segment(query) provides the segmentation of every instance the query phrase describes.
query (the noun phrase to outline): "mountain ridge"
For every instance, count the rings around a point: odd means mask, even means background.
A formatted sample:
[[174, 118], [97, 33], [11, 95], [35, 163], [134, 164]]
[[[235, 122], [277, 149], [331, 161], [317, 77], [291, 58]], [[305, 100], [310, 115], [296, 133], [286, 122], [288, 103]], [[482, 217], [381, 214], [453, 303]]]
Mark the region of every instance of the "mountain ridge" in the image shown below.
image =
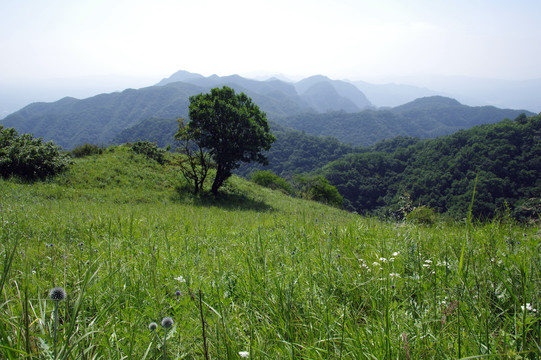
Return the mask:
[[[471, 125], [467, 117], [474, 113], [461, 105], [463, 111], [471, 114], [462, 116], [460, 123], [444, 131], [437, 131], [438, 115], [434, 115], [434, 103], [431, 109], [410, 109], [405, 123], [403, 115], [407, 108], [394, 108], [376, 111], [364, 94], [349, 83], [319, 75], [312, 76], [295, 83], [290, 83], [276, 79], [261, 81], [246, 78], [236, 75], [222, 77], [215, 75], [207, 77], [181, 70], [153, 86], [97, 95], [83, 99], [66, 97], [52, 103], [33, 103], [6, 117], [0, 123], [6, 127], [13, 127], [20, 132], [31, 133], [46, 140], [52, 140], [67, 150], [84, 143], [109, 144], [117, 135], [149, 118], [175, 119], [188, 116], [189, 97], [209, 90], [214, 87], [227, 85], [250, 96], [267, 114], [269, 119], [288, 127], [316, 135], [333, 136], [343, 142], [354, 145], [369, 145], [383, 137], [403, 136], [417, 136], [424, 126], [432, 126], [432, 133], [420, 137], [444, 135], [459, 128], [475, 125], [483, 120], [483, 112], [492, 112], [492, 118], [487, 122], [495, 122], [507, 117], [515, 117], [524, 110], [500, 111], [496, 108], [475, 109], [479, 114]], [[351, 138], [358, 134], [365, 136], [373, 130], [381, 133], [372, 139], [359, 141]], [[449, 108], [450, 101], [440, 97], [439, 101]], [[325, 122], [334, 124], [335, 128], [321, 127]], [[454, 116], [452, 112], [448, 112], [447, 118]], [[457, 106], [458, 102], [454, 100], [452, 105]], [[360, 118], [368, 119], [363, 123]], [[359, 110], [364, 105], [366, 110]], [[422, 115], [422, 119], [415, 119]]]

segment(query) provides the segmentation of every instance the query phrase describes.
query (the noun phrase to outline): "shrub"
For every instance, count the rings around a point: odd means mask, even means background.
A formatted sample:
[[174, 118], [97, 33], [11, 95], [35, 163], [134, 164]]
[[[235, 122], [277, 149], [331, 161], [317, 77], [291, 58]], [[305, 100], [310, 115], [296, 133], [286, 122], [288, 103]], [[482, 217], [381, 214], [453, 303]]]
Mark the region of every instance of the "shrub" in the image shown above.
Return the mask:
[[79, 158], [87, 156], [96, 155], [102, 154], [104, 150], [103, 147], [100, 147], [96, 145], [90, 144], [87, 143], [79, 146], [73, 149], [70, 153], [70, 155], [74, 158]]
[[279, 190], [284, 192], [288, 194], [292, 193], [292, 188], [290, 184], [284, 179], [273, 173], [272, 171], [265, 170], [263, 171], [258, 171], [254, 172], [251, 176], [251, 181], [259, 185], [275, 190]]
[[331, 185], [327, 179], [323, 176], [303, 177], [298, 176], [296, 179], [300, 186], [301, 196], [308, 199], [324, 203], [333, 206], [339, 207], [343, 206], [344, 201], [342, 197], [335, 186]]
[[438, 216], [434, 209], [427, 206], [419, 206], [406, 215], [406, 220], [413, 223], [417, 224], [432, 225], [436, 223], [438, 219]]
[[49, 176], [53, 176], [67, 169], [70, 163], [68, 156], [61, 153], [61, 148], [52, 142], [43, 142], [43, 138], [34, 138], [29, 134], [24, 134], [20, 135], [12, 128], [5, 128], [0, 124], [0, 176], [5, 177], [16, 176], [28, 180], [43, 179]]
[[130, 146], [133, 152], [144, 155], [148, 158], [156, 161], [160, 164], [165, 164], [165, 151], [158, 148], [156, 143], [151, 142], [147, 141], [137, 141]]

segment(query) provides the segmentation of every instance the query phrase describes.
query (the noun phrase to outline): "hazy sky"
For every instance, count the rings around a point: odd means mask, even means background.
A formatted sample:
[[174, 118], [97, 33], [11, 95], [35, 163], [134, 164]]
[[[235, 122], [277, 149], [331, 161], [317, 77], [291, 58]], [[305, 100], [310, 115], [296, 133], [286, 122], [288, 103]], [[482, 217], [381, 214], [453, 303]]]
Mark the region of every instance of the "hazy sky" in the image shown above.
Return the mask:
[[258, 73], [300, 75], [324, 74], [333, 78], [366, 79], [383, 76], [419, 74], [458, 75], [506, 79], [541, 78], [541, 0], [531, 0], [242, 0], [0, 0], [0, 80], [64, 78], [115, 74], [161, 79], [181, 69], [208, 75], [253, 74]]

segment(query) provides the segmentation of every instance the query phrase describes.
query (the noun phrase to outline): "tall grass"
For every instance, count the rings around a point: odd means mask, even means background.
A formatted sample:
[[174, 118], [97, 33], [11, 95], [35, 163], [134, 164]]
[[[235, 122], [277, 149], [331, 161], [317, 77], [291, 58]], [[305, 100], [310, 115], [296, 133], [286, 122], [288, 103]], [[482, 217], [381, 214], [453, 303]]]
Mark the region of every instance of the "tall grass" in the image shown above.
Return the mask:
[[[173, 170], [161, 167], [120, 150], [78, 160], [71, 172], [53, 181], [25, 185], [13, 180], [0, 180], [0, 254], [2, 259], [0, 317], [0, 358], [11, 359], [203, 359], [239, 359], [239, 352], [248, 352], [251, 359], [453, 359], [457, 358], [540, 359], [541, 232], [536, 227], [523, 227], [506, 220], [480, 224], [442, 223], [429, 227], [364, 218], [310, 202], [292, 199], [273, 191], [257, 187], [239, 179], [233, 179], [223, 199], [216, 202], [197, 198], [177, 197]], [[69, 296], [58, 307], [57, 355], [53, 354], [54, 303], [46, 296], [54, 286], [62, 286]], [[160, 323], [165, 316], [175, 321], [166, 332], [149, 331], [148, 323]]]

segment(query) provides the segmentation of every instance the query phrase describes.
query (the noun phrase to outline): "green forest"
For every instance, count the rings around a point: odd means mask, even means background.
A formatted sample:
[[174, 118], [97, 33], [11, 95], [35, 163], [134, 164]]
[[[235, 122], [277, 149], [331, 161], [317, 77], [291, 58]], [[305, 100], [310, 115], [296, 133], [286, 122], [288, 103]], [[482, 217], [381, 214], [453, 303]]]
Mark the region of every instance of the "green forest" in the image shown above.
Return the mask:
[[512, 121], [508, 119], [495, 124], [479, 126], [437, 139], [421, 140], [401, 138], [376, 144], [375, 151], [347, 155], [325, 166], [320, 172], [336, 187], [344, 198], [346, 208], [363, 214], [376, 213], [387, 216], [400, 216], [406, 209], [421, 206], [427, 206], [439, 212], [459, 218], [465, 216], [472, 203], [472, 214], [481, 218], [489, 218], [507, 212], [519, 219], [539, 217], [541, 186], [541, 116], [529, 117], [522, 115]]

